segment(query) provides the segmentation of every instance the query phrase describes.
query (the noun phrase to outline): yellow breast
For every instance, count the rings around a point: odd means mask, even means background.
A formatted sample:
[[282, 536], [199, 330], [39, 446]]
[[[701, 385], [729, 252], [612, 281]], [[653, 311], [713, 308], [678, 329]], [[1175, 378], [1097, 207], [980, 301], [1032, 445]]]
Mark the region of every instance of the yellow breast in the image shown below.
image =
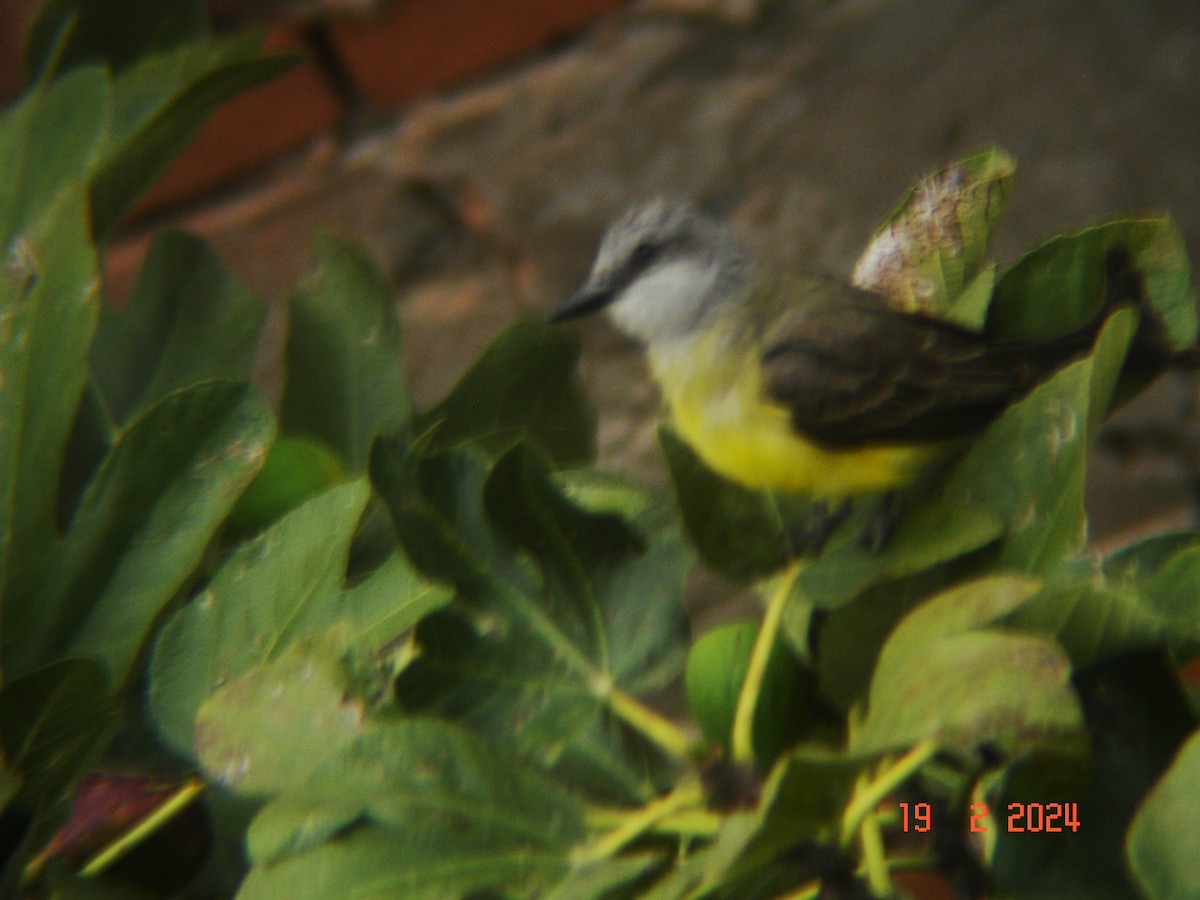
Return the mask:
[[827, 448], [794, 431], [787, 409], [764, 398], [756, 346], [734, 351], [725, 336], [713, 333], [667, 348], [653, 348], [650, 355], [651, 367], [669, 406], [674, 424], [687, 442], [710, 467], [731, 480], [753, 488], [808, 494], [821, 499], [839, 499], [860, 494], [878, 493], [909, 483], [937, 450], [929, 445], [871, 445], [860, 448]]

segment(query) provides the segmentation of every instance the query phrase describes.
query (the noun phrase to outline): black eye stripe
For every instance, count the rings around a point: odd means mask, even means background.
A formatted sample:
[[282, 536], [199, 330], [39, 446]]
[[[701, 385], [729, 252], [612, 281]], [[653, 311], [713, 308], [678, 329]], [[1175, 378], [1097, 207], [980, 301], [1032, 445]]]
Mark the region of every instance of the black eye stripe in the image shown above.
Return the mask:
[[661, 257], [666, 246], [662, 243], [645, 242], [638, 245], [631, 254], [628, 264], [629, 267], [635, 270], [644, 270]]
[[615, 299], [633, 282], [664, 257], [690, 245], [693, 241], [686, 235], [679, 235], [660, 241], [645, 241], [636, 246], [624, 263], [606, 279], [607, 292]]
[[611, 282], [621, 290], [650, 268], [664, 257], [678, 252], [694, 243], [688, 235], [677, 235], [661, 240], [646, 240], [636, 246], [625, 263], [615, 275]]

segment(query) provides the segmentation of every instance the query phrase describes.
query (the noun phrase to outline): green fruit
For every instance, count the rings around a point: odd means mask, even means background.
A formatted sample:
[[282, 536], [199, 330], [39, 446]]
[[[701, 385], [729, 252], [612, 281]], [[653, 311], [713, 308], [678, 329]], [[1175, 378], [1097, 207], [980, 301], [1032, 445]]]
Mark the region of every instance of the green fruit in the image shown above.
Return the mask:
[[277, 439], [270, 448], [262, 468], [236, 504], [227, 521], [228, 535], [239, 538], [261, 531], [284, 514], [345, 479], [346, 469], [340, 457], [327, 445], [309, 438], [284, 436]]
[[[714, 742], [729, 746], [736, 707], [759, 627], [758, 620], [745, 620], [728, 624], [707, 632], [691, 646], [686, 667], [685, 684], [688, 701], [694, 717], [704, 734]], [[769, 658], [755, 712], [753, 727], [753, 743], [759, 768], [765, 770], [803, 731], [811, 712], [811, 678], [798, 665], [783, 642], [777, 639]]]

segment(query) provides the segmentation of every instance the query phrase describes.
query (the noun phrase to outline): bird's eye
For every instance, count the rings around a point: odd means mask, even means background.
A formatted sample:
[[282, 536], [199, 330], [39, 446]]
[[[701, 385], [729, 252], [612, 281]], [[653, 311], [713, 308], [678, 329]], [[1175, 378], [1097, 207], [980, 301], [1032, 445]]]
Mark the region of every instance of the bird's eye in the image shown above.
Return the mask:
[[652, 263], [660, 256], [663, 249], [663, 245], [658, 243], [644, 242], [635, 247], [630, 257], [630, 262], [633, 267], [637, 269], [643, 269], [647, 267]]

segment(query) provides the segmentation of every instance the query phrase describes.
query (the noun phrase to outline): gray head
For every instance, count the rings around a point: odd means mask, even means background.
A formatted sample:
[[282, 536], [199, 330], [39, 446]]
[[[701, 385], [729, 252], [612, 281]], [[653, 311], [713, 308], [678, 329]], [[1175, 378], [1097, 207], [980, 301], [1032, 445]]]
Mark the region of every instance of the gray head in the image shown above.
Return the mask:
[[729, 231], [687, 203], [656, 200], [628, 211], [610, 226], [604, 236], [590, 274], [584, 284], [552, 312], [550, 321], [563, 321], [606, 308], [620, 329], [646, 342], [686, 336], [701, 329], [729, 303], [738, 302], [750, 277], [750, 258]]

